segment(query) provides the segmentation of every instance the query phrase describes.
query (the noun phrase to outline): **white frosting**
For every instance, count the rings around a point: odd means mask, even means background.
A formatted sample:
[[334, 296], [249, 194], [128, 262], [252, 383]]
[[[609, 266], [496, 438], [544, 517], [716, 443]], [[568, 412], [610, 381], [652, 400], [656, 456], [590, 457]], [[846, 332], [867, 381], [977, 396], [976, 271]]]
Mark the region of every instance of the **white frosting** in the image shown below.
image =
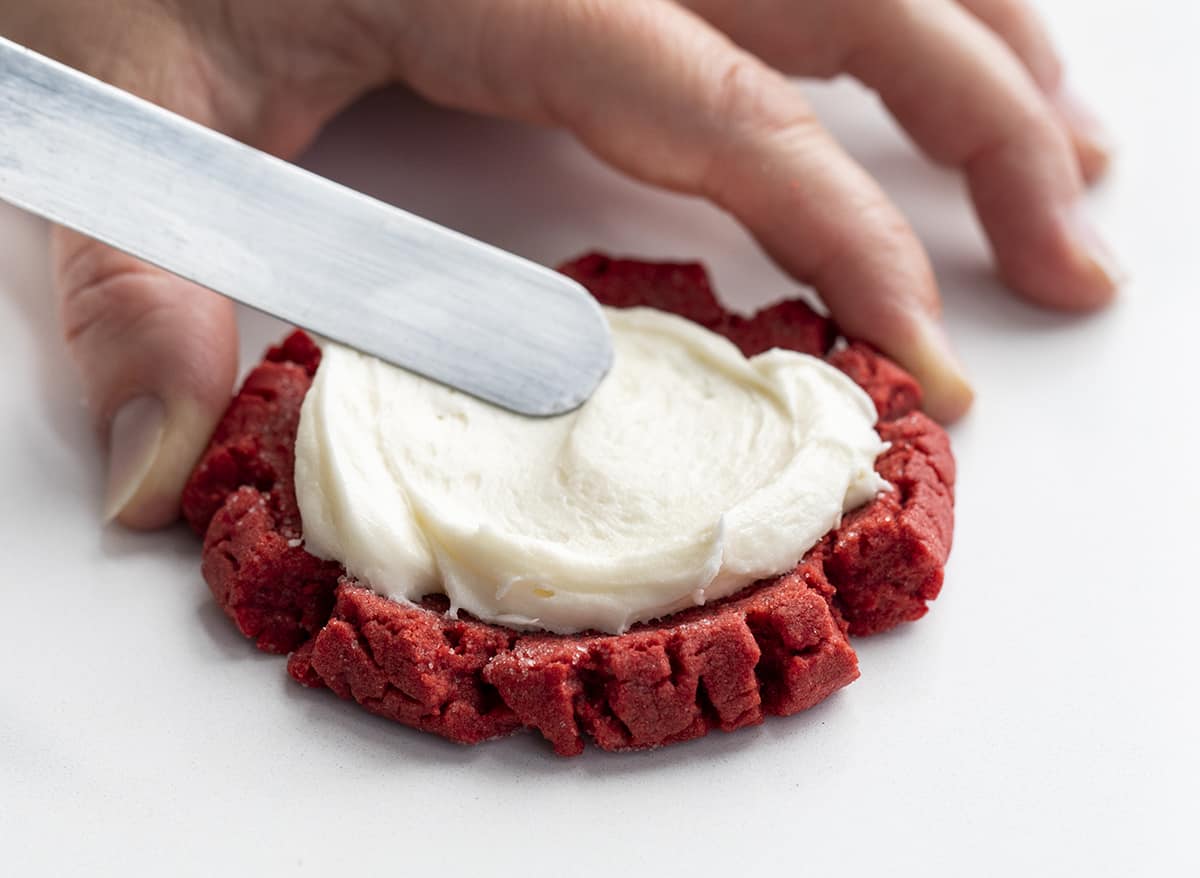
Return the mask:
[[605, 310], [613, 331], [615, 364], [592, 398], [575, 413], [548, 419], [520, 417], [338, 345], [324, 344], [321, 365], [303, 405], [296, 447], [295, 482], [308, 552], [337, 561], [379, 593], [404, 601], [441, 591], [458, 607], [487, 622], [566, 633], [591, 629], [618, 633], [631, 625], [724, 596], [756, 580], [788, 571], [849, 510], [871, 499], [885, 484], [872, 468], [884, 445], [873, 429], [875, 408], [862, 390], [838, 370], [815, 358], [778, 349], [747, 360], [729, 341], [684, 319], [649, 309]]

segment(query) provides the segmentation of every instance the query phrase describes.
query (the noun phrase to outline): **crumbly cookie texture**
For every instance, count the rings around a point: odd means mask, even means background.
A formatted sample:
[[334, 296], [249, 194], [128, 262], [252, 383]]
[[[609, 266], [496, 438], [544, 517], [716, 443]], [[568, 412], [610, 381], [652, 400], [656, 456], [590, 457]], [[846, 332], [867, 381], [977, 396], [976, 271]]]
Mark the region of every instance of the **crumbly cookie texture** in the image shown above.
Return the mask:
[[307, 335], [295, 332], [252, 372], [227, 412], [184, 492], [184, 514], [204, 540], [202, 570], [216, 600], [241, 631], [266, 652], [291, 653], [287, 670], [298, 682], [356, 700], [369, 711], [467, 745], [527, 728], [538, 729], [561, 756], [581, 753], [586, 738], [605, 750], [644, 749], [760, 723], [767, 714], [789, 715], [814, 705], [858, 676], [856, 656], [846, 635], [872, 634], [921, 617], [939, 591], [952, 536], [954, 464], [945, 432], [917, 410], [921, 391], [910, 376], [864, 343], [835, 344], [837, 328], [799, 301], [787, 301], [746, 318], [727, 313], [716, 300], [700, 265], [638, 262], [591, 254], [561, 267], [607, 306], [651, 306], [687, 317], [731, 339], [749, 356], [777, 346], [825, 357], [868, 391], [879, 413], [878, 431], [891, 445], [875, 465], [893, 488], [851, 513], [787, 574], [756, 584], [727, 599], [633, 628], [624, 635], [536, 635], [446, 615], [446, 598], [431, 595], [416, 606], [385, 600], [345, 575], [340, 566], [305, 553], [293, 485], [293, 446], [301, 405], [321, 355]]

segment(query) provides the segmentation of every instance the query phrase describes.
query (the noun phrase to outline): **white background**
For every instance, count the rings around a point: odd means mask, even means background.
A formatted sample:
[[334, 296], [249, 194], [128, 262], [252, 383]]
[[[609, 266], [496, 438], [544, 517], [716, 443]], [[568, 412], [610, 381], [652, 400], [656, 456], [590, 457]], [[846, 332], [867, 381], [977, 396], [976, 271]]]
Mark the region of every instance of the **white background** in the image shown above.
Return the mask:
[[[463, 749], [372, 717], [326, 692], [307, 692], [286, 679], [283, 659], [256, 653], [215, 608], [198, 573], [199, 543], [183, 530], [144, 536], [98, 526], [103, 464], [54, 328], [42, 224], [0, 206], [0, 856], [5, 874], [318, 872], [420, 874], [446, 869], [548, 875], [713, 873], [948, 875], [1195, 875], [1198, 760], [1196, 621], [1200, 617], [1196, 453], [1200, 243], [1196, 238], [1200, 22], [1193, 3], [1057, 2], [1045, 6], [1080, 89], [1094, 99], [1117, 134], [1121, 154], [1114, 175], [1090, 201], [1133, 278], [1117, 307], [1093, 318], [1066, 318], [1016, 303], [990, 277], [983, 243], [953, 177], [927, 167], [861, 91], [844, 83], [814, 92], [831, 125], [910, 213], [932, 252], [945, 293], [948, 324], [980, 391], [976, 411], [951, 431], [960, 466], [958, 525], [944, 593], [923, 622], [859, 643], [863, 678], [807, 714], [657, 752], [560, 760], [534, 735]], [[754, 305], [793, 290], [729, 221], [696, 201], [659, 194], [620, 180], [560, 135], [433, 111], [403, 96], [372, 100], [335, 128], [308, 159], [318, 171], [550, 264], [592, 247], [653, 258], [706, 258], [729, 302]], [[249, 362], [281, 329], [261, 317], [246, 318], [243, 352]]]

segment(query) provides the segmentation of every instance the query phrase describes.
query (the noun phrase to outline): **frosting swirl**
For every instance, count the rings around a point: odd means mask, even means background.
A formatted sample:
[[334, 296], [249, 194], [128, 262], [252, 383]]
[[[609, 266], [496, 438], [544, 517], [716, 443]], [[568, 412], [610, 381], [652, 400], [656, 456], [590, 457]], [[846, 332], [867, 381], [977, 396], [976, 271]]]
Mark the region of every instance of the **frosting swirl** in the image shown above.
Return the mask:
[[779, 349], [748, 359], [729, 341], [685, 319], [649, 309], [605, 310], [613, 332], [614, 366], [588, 403], [573, 413], [549, 419], [524, 418], [333, 343], [323, 344], [323, 359], [303, 405], [296, 447], [295, 483], [308, 551], [340, 563], [379, 593], [401, 601], [445, 592], [453, 607], [495, 624], [565, 633], [591, 629], [618, 634], [632, 625], [731, 594], [751, 582], [787, 571], [849, 510], [869, 500], [886, 485], [873, 468], [884, 445], [874, 430], [875, 410], [867, 395], [844, 374], [817, 358]]

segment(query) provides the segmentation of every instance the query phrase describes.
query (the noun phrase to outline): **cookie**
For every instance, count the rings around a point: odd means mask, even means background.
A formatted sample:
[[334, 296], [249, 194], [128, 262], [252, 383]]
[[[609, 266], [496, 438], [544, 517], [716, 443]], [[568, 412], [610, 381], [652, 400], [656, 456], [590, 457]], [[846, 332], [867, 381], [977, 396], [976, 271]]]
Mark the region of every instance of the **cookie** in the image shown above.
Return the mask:
[[536, 635], [446, 614], [447, 600], [436, 594], [409, 606], [380, 597], [345, 574], [341, 566], [305, 553], [293, 485], [293, 446], [301, 405], [321, 355], [306, 334], [295, 332], [252, 372], [224, 417], [184, 492], [184, 516], [204, 539], [202, 569], [217, 601], [242, 632], [267, 652], [290, 653], [288, 672], [303, 685], [327, 688], [375, 713], [458, 742], [471, 744], [526, 728], [537, 729], [562, 756], [581, 752], [586, 738], [607, 751], [653, 747], [760, 723], [766, 715], [788, 715], [812, 706], [859, 676], [848, 634], [872, 634], [921, 617], [940, 589], [953, 528], [954, 463], [944, 431], [918, 411], [920, 391], [912, 377], [865, 344], [838, 342], [837, 328], [800, 301], [784, 302], [744, 319], [721, 308], [700, 265], [620, 261], [593, 253], [560, 268], [611, 307], [651, 306], [687, 317], [731, 339], [749, 356], [777, 346], [827, 358], [868, 391], [880, 415], [877, 429], [890, 446], [875, 465], [893, 488], [851, 513], [788, 573], [750, 586], [729, 598], [635, 627], [625, 634]]

